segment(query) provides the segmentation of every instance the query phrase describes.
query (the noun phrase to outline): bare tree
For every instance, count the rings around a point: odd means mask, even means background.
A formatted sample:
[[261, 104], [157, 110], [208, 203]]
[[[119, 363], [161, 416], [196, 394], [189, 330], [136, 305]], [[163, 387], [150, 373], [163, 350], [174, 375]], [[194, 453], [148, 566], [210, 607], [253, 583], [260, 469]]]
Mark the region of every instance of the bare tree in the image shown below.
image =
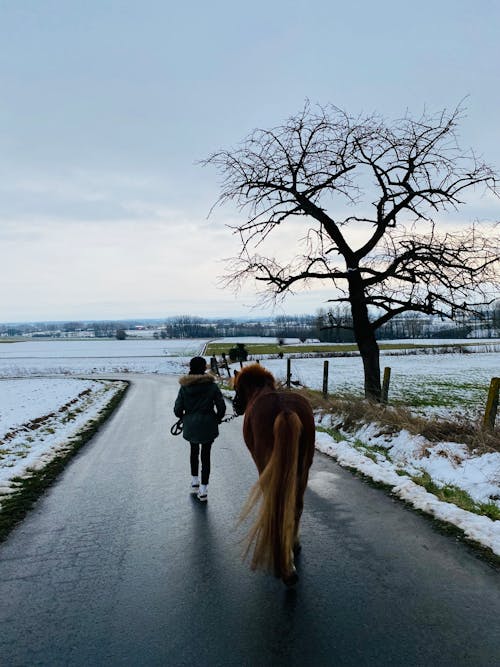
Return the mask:
[[[452, 318], [458, 310], [470, 312], [492, 301], [498, 286], [498, 237], [495, 227], [483, 233], [478, 225], [458, 232], [441, 222], [444, 230], [439, 233], [436, 215], [461, 207], [465, 193], [479, 188], [498, 197], [496, 175], [490, 166], [459, 147], [456, 132], [461, 116], [460, 108], [435, 115], [424, 114], [416, 120], [409, 115], [391, 124], [376, 116], [354, 118], [334, 106], [311, 108], [308, 103], [300, 113], [275, 129], [254, 131], [235, 149], [216, 152], [203, 162], [217, 167], [222, 177], [221, 192], [216, 204], [235, 203], [240, 211], [246, 211], [244, 221], [230, 225], [241, 238], [241, 253], [229, 264], [225, 282], [237, 290], [248, 277], [263, 284], [262, 297], [276, 301], [313, 280], [328, 281], [332, 288], [332, 302], [350, 304], [354, 334], [364, 365], [365, 395], [380, 400], [380, 365], [375, 330], [406, 310]], [[262, 251], [274, 231], [282, 229], [285, 222], [288, 228], [301, 228], [289, 257], [283, 259]]]

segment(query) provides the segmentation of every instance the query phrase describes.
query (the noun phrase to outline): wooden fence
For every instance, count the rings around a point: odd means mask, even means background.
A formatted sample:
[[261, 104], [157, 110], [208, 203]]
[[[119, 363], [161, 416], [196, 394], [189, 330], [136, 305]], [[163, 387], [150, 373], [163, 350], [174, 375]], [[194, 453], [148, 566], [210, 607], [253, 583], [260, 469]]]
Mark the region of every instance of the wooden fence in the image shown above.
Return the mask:
[[[491, 379], [482, 426], [486, 429], [494, 429], [498, 410], [500, 387], [500, 378], [494, 377]], [[388, 403], [391, 372], [391, 367], [385, 367], [383, 374], [381, 402], [386, 404]], [[327, 398], [328, 392], [328, 384], [329, 364], [328, 360], [325, 360], [323, 366], [322, 395]], [[286, 386], [290, 389], [292, 385], [292, 368], [291, 358], [286, 358]], [[211, 357], [211, 367], [212, 371], [220, 375], [220, 367], [215, 357]], [[231, 373], [225, 354], [223, 354], [221, 365], [226, 371], [229, 378]], [[244, 366], [241, 361], [240, 367]]]

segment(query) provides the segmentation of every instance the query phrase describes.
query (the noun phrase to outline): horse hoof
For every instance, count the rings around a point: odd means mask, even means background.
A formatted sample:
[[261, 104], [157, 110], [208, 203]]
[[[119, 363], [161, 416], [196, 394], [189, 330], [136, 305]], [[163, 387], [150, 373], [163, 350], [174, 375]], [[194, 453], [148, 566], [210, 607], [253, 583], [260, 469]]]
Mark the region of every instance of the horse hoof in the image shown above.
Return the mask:
[[282, 577], [283, 582], [287, 587], [291, 587], [297, 584], [299, 578], [297, 572], [294, 567], [292, 572], [288, 575]]

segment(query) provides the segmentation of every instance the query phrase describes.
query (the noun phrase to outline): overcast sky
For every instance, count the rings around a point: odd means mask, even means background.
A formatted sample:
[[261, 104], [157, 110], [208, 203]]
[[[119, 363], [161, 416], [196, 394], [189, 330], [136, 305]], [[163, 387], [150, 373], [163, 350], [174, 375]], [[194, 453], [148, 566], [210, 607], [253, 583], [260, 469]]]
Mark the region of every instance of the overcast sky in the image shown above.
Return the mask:
[[[352, 114], [378, 112], [388, 118], [455, 107], [465, 96], [466, 117], [461, 125], [461, 144], [473, 148], [497, 169], [500, 165], [500, 4], [495, 0], [421, 0], [417, 3], [388, 0], [255, 0], [251, 2], [194, 0], [174, 3], [167, 0], [0, 0], [0, 321], [112, 319], [194, 314], [198, 316], [272, 314], [261, 307], [252, 311], [256, 299], [251, 285], [238, 297], [216, 285], [224, 269], [223, 259], [238, 254], [237, 240], [226, 226], [232, 212], [219, 209], [207, 220], [208, 211], [218, 196], [217, 173], [196, 163], [215, 150], [234, 146], [256, 127], [273, 127], [303, 108], [306, 97], [313, 103], [333, 103]], [[317, 289], [286, 301], [277, 312], [313, 314], [324, 305], [329, 293]]]

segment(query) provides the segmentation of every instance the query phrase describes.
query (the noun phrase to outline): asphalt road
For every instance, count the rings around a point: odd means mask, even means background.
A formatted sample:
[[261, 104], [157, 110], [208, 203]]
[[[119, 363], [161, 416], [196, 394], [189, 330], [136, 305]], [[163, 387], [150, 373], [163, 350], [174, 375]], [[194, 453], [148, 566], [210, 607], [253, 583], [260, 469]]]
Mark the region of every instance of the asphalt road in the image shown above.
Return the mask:
[[81, 452], [23, 522], [0, 547], [0, 666], [66, 665], [265, 666], [379, 665], [418, 666], [500, 665], [500, 575], [463, 543], [436, 531], [431, 522], [343, 470], [327, 457], [316, 454], [306, 498], [302, 534], [303, 549], [298, 564], [300, 583], [290, 591], [270, 575], [251, 571], [240, 559], [242, 528], [235, 528], [237, 516], [257, 473], [241, 439], [241, 418], [223, 425], [221, 435], [213, 447], [213, 469], [206, 506], [189, 495], [188, 447], [182, 438], [169, 435], [177, 379], [158, 376], [131, 376], [133, 384], [119, 411]]

